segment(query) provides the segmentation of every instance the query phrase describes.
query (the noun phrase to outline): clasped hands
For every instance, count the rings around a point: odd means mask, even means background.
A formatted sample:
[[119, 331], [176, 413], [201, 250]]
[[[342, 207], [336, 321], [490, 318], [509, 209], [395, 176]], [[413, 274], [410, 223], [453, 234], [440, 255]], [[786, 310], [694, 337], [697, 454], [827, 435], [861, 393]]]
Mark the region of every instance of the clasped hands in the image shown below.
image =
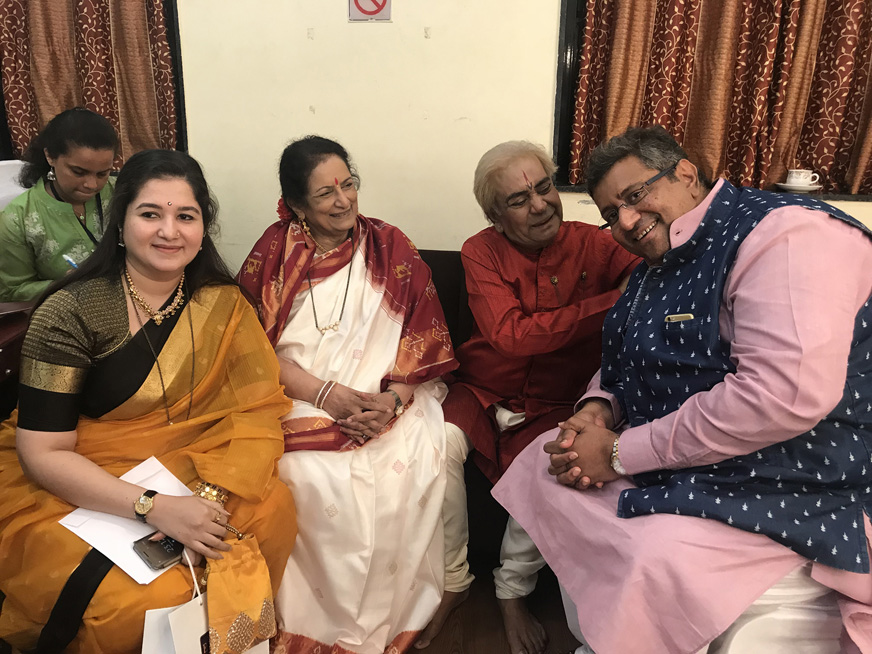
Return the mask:
[[396, 404], [394, 396], [387, 392], [375, 394], [362, 392], [337, 383], [324, 403], [323, 409], [336, 420], [341, 432], [361, 444], [372, 438], [377, 438], [390, 420], [394, 417]]
[[610, 405], [600, 400], [590, 400], [575, 414], [567, 420], [558, 424], [560, 431], [556, 439], [545, 444], [544, 451], [550, 455], [549, 474], [554, 475], [559, 483], [582, 490], [592, 487], [600, 488], [605, 484], [621, 477], [611, 466], [612, 447], [617, 434], [607, 427], [612, 422]]

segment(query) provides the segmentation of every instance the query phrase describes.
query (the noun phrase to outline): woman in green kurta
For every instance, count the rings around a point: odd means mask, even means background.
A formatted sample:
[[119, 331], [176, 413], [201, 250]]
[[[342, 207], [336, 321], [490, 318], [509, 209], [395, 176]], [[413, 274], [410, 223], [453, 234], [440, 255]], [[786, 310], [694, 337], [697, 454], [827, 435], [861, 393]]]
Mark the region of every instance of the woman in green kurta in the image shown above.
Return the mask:
[[18, 181], [28, 190], [11, 202], [0, 214], [0, 301], [27, 301], [35, 299], [55, 280], [61, 277], [90, 254], [103, 234], [103, 224], [112, 190], [109, 175], [117, 151], [118, 137], [110, 123], [100, 115], [82, 108], [73, 108], [54, 117], [31, 143], [23, 157], [26, 163]]

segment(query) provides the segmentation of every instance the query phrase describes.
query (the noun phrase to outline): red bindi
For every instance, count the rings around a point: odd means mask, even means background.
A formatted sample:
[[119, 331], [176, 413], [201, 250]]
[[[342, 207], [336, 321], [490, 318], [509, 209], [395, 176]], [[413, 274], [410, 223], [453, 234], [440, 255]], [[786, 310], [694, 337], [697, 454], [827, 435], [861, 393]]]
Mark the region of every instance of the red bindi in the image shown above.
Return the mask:
[[335, 186], [339, 186], [339, 183], [338, 178], [335, 177], [334, 180], [334, 184]]

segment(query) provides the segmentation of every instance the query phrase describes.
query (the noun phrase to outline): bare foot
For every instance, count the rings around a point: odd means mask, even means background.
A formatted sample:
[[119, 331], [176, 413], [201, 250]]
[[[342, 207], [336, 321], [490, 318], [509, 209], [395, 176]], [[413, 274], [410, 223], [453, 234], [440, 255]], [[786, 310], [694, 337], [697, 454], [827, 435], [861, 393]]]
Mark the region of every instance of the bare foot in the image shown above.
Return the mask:
[[503, 617], [504, 627], [510, 649], [511, 654], [542, 654], [547, 643], [547, 635], [543, 627], [527, 609], [525, 598], [514, 598], [510, 599], [497, 599]]
[[423, 649], [429, 646], [432, 640], [438, 635], [451, 612], [469, 597], [469, 590], [467, 589], [459, 592], [445, 591], [441, 602], [433, 618], [414, 644], [415, 649]]

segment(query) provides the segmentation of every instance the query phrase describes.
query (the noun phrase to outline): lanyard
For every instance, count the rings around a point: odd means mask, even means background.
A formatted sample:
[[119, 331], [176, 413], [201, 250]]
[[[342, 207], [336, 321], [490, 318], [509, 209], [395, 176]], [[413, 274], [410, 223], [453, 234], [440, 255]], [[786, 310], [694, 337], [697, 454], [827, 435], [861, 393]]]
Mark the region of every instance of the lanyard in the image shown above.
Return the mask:
[[[99, 243], [86, 225], [87, 215], [86, 211], [80, 219], [77, 215], [77, 221], [95, 246]], [[98, 215], [99, 223], [102, 230], [104, 223], [104, 216], [99, 192], [95, 195], [96, 203], [96, 207]], [[59, 202], [63, 202], [56, 190], [52, 180], [48, 180], [51, 191], [54, 196]]]

